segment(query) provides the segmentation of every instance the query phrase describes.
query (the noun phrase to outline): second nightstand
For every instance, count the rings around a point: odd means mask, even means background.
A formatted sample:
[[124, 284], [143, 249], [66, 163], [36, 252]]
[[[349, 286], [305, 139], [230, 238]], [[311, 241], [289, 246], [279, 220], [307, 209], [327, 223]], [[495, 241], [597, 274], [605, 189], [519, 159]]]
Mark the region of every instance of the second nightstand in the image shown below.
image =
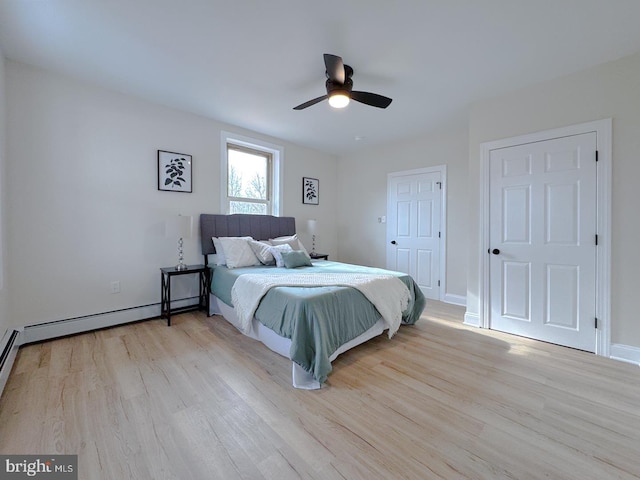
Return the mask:
[[324, 254], [315, 252], [313, 252], [309, 254], [311, 259], [316, 260], [322, 259], [324, 260], [328, 260], [328, 254]]

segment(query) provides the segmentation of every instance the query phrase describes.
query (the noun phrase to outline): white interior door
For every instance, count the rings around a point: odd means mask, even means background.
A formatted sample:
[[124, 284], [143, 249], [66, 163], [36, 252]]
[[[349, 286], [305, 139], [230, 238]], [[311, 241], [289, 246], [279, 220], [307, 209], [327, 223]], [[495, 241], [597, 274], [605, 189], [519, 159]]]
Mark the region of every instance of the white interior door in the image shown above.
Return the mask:
[[387, 234], [387, 268], [409, 274], [417, 283], [427, 298], [440, 300], [440, 265], [442, 181], [442, 175], [440, 171], [390, 176], [388, 181]]
[[596, 133], [593, 132], [494, 150], [490, 152], [490, 289], [490, 328], [593, 352], [596, 346], [596, 199]]

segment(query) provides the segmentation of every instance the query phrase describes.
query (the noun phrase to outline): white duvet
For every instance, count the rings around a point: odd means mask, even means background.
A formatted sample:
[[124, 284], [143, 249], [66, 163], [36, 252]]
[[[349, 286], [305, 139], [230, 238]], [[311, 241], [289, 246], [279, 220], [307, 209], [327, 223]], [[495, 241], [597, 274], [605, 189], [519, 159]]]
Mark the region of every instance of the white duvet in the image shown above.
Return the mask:
[[389, 331], [389, 339], [393, 336], [400, 326], [402, 318], [402, 312], [407, 309], [410, 298], [410, 292], [406, 285], [397, 277], [392, 275], [345, 273], [284, 273], [280, 274], [246, 274], [239, 277], [235, 282], [231, 291], [232, 301], [240, 322], [240, 330], [247, 335], [251, 327], [251, 321], [262, 298], [271, 288], [279, 286], [295, 286], [308, 287], [331, 286], [345, 286], [355, 288], [361, 292], [375, 307], [382, 317]]

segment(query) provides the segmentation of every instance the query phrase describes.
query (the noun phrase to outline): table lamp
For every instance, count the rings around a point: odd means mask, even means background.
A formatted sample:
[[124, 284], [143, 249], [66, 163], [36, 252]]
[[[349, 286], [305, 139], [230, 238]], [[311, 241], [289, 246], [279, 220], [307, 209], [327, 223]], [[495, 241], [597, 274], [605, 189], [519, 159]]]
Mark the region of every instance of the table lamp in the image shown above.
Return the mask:
[[309, 219], [307, 222], [308, 232], [311, 234], [312, 238], [312, 249], [311, 253], [315, 255], [315, 236], [317, 224], [317, 221], [314, 219]]

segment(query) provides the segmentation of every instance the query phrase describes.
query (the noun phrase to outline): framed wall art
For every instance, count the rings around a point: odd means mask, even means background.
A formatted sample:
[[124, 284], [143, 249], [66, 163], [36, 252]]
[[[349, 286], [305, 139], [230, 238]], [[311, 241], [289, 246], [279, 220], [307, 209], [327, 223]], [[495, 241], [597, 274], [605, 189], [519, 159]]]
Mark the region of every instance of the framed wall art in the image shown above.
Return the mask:
[[314, 178], [303, 177], [303, 204], [319, 205], [319, 180]]
[[158, 150], [158, 190], [192, 193], [192, 156], [173, 152]]

